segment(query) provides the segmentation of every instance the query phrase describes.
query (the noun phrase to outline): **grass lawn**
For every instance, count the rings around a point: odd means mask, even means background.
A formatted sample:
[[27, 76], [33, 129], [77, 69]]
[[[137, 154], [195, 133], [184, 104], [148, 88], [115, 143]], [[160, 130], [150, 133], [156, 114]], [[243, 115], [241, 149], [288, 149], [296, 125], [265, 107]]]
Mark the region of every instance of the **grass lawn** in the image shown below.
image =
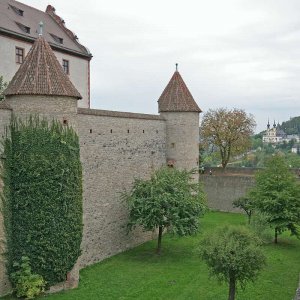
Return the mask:
[[[214, 278], [209, 278], [207, 267], [199, 258], [195, 250], [203, 232], [211, 231], [217, 226], [227, 224], [246, 224], [246, 217], [242, 215], [216, 212], [209, 212], [201, 221], [201, 231], [197, 236], [181, 238], [176, 238], [165, 235], [162, 242], [163, 251], [161, 256], [157, 256], [154, 251], [157, 241], [151, 241], [133, 249], [115, 256], [85, 269], [80, 272], [80, 283], [77, 289], [43, 297], [50, 300], [86, 300], [101, 299], [105, 300], [114, 299], [124, 300], [131, 299], [164, 299], [227, 300], [227, 285], [218, 283]], [[267, 257], [267, 265], [256, 282], [248, 284], [245, 291], [238, 289], [237, 300], [291, 300], [294, 296], [298, 281], [300, 269], [300, 241], [286, 234], [279, 237], [279, 245], [269, 244], [262, 247]], [[6, 300], [14, 298], [5, 297]]]

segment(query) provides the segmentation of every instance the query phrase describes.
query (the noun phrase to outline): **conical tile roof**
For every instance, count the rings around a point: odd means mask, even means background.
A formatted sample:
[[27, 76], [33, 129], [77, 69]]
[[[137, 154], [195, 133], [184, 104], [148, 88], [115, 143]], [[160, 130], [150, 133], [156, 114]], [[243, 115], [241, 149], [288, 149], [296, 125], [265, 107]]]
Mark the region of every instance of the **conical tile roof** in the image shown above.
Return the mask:
[[33, 45], [29, 53], [4, 92], [4, 95], [8, 96], [15, 95], [40, 95], [63, 96], [73, 97], [79, 99], [83, 98], [71, 82], [67, 74], [64, 73], [63, 69], [49, 45], [42, 36], [39, 36]]
[[168, 84], [160, 97], [158, 101], [159, 108], [159, 112], [201, 112], [201, 110], [198, 106], [183, 80], [179, 72], [176, 70]]

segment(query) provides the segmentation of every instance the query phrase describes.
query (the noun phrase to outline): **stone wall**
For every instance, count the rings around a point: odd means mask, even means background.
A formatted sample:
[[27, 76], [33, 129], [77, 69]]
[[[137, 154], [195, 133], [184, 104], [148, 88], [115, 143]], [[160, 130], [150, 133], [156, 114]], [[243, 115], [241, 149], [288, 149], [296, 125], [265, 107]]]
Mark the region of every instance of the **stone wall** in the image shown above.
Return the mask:
[[[10, 290], [10, 284], [5, 272], [5, 265], [4, 258], [3, 254], [5, 250], [5, 239], [3, 222], [3, 218], [1, 212], [0, 214], [0, 295], [8, 293]], [[3, 109], [1, 107], [1, 102], [0, 105], [0, 139], [4, 137], [6, 124], [10, 124], [9, 123], [11, 116], [11, 110]], [[2, 191], [2, 182], [0, 177], [0, 194]], [[0, 154], [1, 152], [1, 147], [2, 145], [0, 143]], [[1, 204], [0, 202], [0, 206], [1, 208]]]
[[254, 177], [245, 175], [228, 175], [224, 174], [214, 175], [205, 175], [200, 175], [200, 182], [202, 182], [205, 191], [207, 195], [207, 202], [209, 207], [215, 210], [225, 211], [232, 212], [240, 212], [238, 208], [233, 208], [232, 203], [235, 199], [245, 195], [248, 190], [254, 185]]
[[80, 260], [81, 267], [94, 263], [139, 244], [151, 238], [151, 233], [144, 233], [138, 230], [134, 233], [127, 235], [125, 226], [127, 221], [128, 215], [125, 203], [121, 199], [121, 193], [130, 188], [134, 178], [148, 178], [153, 171], [166, 163], [166, 144], [165, 121], [158, 116], [128, 113], [113, 112], [98, 110], [78, 109], [78, 129], [81, 147], [81, 158], [83, 166], [83, 182], [84, 222], [84, 232], [82, 245], [83, 253]]

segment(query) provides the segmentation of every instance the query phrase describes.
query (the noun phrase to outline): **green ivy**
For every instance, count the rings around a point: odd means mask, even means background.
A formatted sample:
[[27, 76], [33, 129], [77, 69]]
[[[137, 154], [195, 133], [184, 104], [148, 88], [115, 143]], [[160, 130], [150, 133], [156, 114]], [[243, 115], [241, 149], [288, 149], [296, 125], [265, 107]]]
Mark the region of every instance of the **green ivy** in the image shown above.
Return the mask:
[[31, 117], [25, 122], [13, 119], [8, 129], [9, 134], [4, 141], [4, 152], [2, 156], [2, 161], [4, 189], [4, 218], [7, 241], [7, 267], [9, 275], [14, 272], [14, 263], [21, 261], [22, 256], [27, 256], [30, 260], [33, 272], [42, 276], [49, 286], [65, 280], [67, 272], [71, 270], [81, 253], [80, 248], [82, 237], [82, 169], [80, 161], [80, 151], [78, 137], [73, 129], [62, 125], [56, 121], [49, 123], [36, 117]]

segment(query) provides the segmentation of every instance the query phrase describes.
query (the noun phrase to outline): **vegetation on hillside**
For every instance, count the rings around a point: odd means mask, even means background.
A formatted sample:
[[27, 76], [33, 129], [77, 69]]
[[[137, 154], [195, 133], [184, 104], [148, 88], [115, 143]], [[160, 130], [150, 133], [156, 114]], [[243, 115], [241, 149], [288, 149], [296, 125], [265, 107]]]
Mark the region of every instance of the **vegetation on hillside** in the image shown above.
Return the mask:
[[[290, 168], [300, 168], [300, 147], [296, 141], [292, 140], [288, 142], [285, 141], [279, 144], [263, 144], [262, 140], [264, 131], [251, 136], [251, 144], [249, 148], [245, 150], [241, 155], [232, 156], [227, 166], [240, 167], [258, 167], [258, 168], [266, 166], [266, 161], [272, 156], [276, 154], [280, 155], [285, 158], [287, 163]], [[212, 144], [208, 147], [202, 143], [200, 143], [199, 153], [201, 166], [208, 167], [215, 167], [221, 165], [221, 159], [220, 154], [217, 148]], [[287, 128], [291, 128], [290, 129], [289, 133], [293, 133], [298, 134], [295, 130], [299, 124], [300, 129], [300, 117], [296, 117], [288, 121], [282, 123], [281, 128], [287, 124]], [[296, 153], [292, 152], [293, 147], [297, 149]]]
[[281, 129], [287, 134], [292, 135], [290, 134], [295, 134], [299, 135], [300, 133], [300, 116], [296, 117], [294, 117], [287, 121], [283, 122], [282, 123], [279, 127]]

